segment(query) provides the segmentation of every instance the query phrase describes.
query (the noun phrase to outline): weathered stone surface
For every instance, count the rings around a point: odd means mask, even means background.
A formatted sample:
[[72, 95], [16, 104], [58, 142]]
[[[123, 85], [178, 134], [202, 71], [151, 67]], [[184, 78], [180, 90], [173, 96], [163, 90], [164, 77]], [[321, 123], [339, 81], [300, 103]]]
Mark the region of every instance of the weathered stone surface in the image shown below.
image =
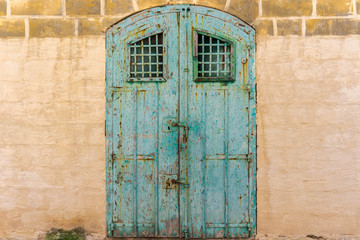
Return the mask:
[[7, 5], [6, 0], [0, 0], [0, 16], [3, 16], [7, 14]]
[[268, 20], [261, 20], [255, 27], [257, 36], [258, 35], [274, 35], [273, 22], [274, 21]]
[[12, 0], [11, 3], [11, 14], [14, 15], [61, 15], [62, 11], [61, 0]]
[[308, 36], [315, 35], [330, 35], [331, 33], [331, 20], [327, 19], [311, 19], [306, 21], [306, 35], [310, 35]]
[[277, 31], [278, 35], [301, 35], [302, 33], [302, 24], [301, 20], [277, 20]]
[[258, 3], [257, 1], [249, 0], [240, 0], [236, 1], [231, 1], [229, 7], [228, 12], [238, 17], [249, 24], [250, 24], [255, 20], [258, 15]]
[[[79, 225], [97, 234], [96, 240], [104, 239], [106, 225], [105, 220], [105, 162], [104, 133], [105, 107], [104, 109], [105, 87], [104, 75], [105, 63], [105, 41], [103, 37], [93, 37], [89, 38], [62, 38], [0, 39], [0, 169], [0, 216], [8, 220], [0, 222], [0, 239], [38, 239], [39, 234], [53, 227], [71, 229]], [[72, 73], [78, 72], [82, 78], [74, 79]], [[79, 167], [87, 169], [83, 172], [78, 171]]]
[[343, 16], [351, 14], [351, 7], [352, 1], [350, 0], [317, 0], [317, 15], [324, 16]]
[[360, 20], [354, 19], [312, 19], [306, 21], [306, 35], [343, 35], [360, 34]]
[[[258, 233], [275, 233], [285, 236], [289, 234], [301, 235], [305, 232], [311, 232], [319, 237], [323, 233], [351, 232], [358, 236], [358, 214], [354, 214], [358, 206], [358, 201], [353, 201], [352, 188], [359, 196], [359, 189], [358, 168], [353, 169], [353, 165], [358, 166], [359, 142], [359, 123], [356, 122], [360, 115], [360, 80], [356, 75], [360, 73], [359, 48], [360, 36], [325, 36], [303, 37], [299, 36], [275, 37], [262, 36], [257, 39], [258, 126]], [[349, 37], [352, 42], [349, 46], [354, 52], [351, 59], [344, 59], [341, 55]], [[278, 237], [270, 237], [266, 239], [284, 239]], [[343, 211], [343, 206], [347, 206], [348, 211]], [[303, 219], [301, 225], [296, 219]], [[337, 167], [335, 163], [342, 163]], [[296, 193], [302, 192], [301, 196]], [[347, 172], [345, 177], [343, 171]]]
[[99, 15], [100, 13], [100, 0], [66, 0], [66, 14], [69, 15]]
[[[224, 9], [226, 2], [226, 0], [208, 0], [210, 1], [203, 0], [199, 0], [196, 2], [199, 6], [200, 5], [211, 7], [222, 10]], [[148, 2], [152, 2], [149, 0], [143, 0], [145, 3], [145, 1]]]
[[133, 4], [131, 0], [105, 0], [105, 14], [108, 15], [126, 14], [127, 15], [135, 11], [134, 10]]
[[102, 35], [106, 32], [107, 28], [111, 26], [112, 24], [117, 22], [119, 19], [110, 18], [112, 19], [95, 18], [92, 18], [90, 19], [79, 19], [79, 21], [78, 32], [79, 36], [90, 35]]
[[75, 32], [74, 27], [74, 20], [66, 19], [30, 19], [29, 23], [30, 29], [30, 37], [64, 37], [73, 36]]
[[0, 37], [24, 37], [25, 35], [25, 25], [24, 20], [20, 19], [0, 19]]
[[332, 22], [331, 30], [332, 34], [337, 35], [347, 35], [356, 34], [356, 35], [360, 34], [360, 20], [356, 19], [333, 19]]
[[262, 3], [262, 8], [263, 14], [264, 16], [273, 17], [277, 17], [298, 16], [310, 16], [312, 13], [312, 0], [263, 0]]

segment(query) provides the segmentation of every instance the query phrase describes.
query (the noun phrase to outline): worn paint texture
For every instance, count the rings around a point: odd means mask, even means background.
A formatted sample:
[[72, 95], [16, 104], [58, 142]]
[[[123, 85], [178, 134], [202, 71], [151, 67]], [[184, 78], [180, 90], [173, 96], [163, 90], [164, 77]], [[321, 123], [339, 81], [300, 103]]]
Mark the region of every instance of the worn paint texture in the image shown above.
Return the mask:
[[[109, 236], [215, 238], [253, 236], [256, 231], [256, 148], [255, 97], [255, 46], [254, 29], [230, 15], [206, 8], [186, 5], [157, 8], [135, 15], [112, 27], [107, 34], [107, 89], [106, 93], [107, 109], [107, 228]], [[209, 70], [211, 76], [220, 71], [222, 58], [229, 58], [229, 78], [218, 77], [206, 78]], [[156, 76], [149, 79], [144, 62], [148, 63], [153, 57], [164, 59], [159, 78], [159, 69], [152, 68], [158, 61], [152, 62], [150, 72]], [[211, 55], [211, 67], [206, 67], [210, 61], [205, 59]], [[229, 57], [220, 48], [228, 48]], [[166, 14], [158, 16], [155, 13], [163, 10]], [[156, 53], [156, 46], [166, 49]], [[126, 55], [127, 51], [130, 43], [130, 58]]]
[[[185, 2], [180, 1], [114, 0], [86, 1], [0, 0], [0, 217], [0, 239], [39, 239], [51, 228], [66, 228], [84, 227], [90, 234], [92, 239], [104, 239], [107, 233], [106, 212], [106, 200], [105, 85], [105, 29], [120, 19], [145, 8]], [[320, 236], [331, 239], [360, 239], [360, 177], [359, 147], [360, 115], [360, 62], [359, 1], [346, 1], [229, 0], [225, 1], [209, 1], [186, 1], [186, 3], [206, 5], [232, 14], [242, 19], [256, 29], [257, 137], [257, 238], [262, 239], [312, 239]], [[154, 181], [154, 177], [150, 175], [152, 161], [144, 158], [138, 161], [148, 165], [139, 166], [145, 176], [144, 181]], [[167, 222], [170, 229], [178, 223], [176, 218]], [[144, 134], [140, 141], [153, 141]], [[127, 177], [119, 175], [118, 181]], [[148, 129], [144, 121], [143, 130]], [[139, 100], [145, 93], [139, 93]], [[140, 206], [146, 208], [146, 201]], [[141, 227], [147, 228], [146, 221]]]

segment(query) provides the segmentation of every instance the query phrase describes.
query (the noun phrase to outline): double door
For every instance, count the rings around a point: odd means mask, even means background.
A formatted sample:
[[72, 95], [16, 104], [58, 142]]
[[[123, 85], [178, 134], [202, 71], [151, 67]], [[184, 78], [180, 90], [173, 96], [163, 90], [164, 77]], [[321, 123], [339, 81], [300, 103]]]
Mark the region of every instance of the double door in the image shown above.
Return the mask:
[[256, 202], [255, 198], [256, 156], [254, 61], [254, 41], [253, 30], [238, 19], [208, 8], [185, 5], [177, 5], [152, 9], [126, 19], [111, 28], [107, 34], [107, 196], [107, 228], [109, 236], [120, 237], [229, 238], [252, 236], [256, 228]]

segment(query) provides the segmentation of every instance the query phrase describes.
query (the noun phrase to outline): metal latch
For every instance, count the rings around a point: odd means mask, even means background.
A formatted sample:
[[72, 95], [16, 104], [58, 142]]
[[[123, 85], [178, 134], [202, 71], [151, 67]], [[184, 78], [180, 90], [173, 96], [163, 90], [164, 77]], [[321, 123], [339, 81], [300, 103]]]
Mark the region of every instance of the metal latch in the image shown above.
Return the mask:
[[186, 130], [189, 130], [189, 128], [186, 123], [173, 122], [172, 125], [174, 127], [182, 127]]
[[172, 179], [172, 183], [175, 184], [180, 184], [184, 185], [184, 187], [188, 188], [189, 186], [189, 185], [186, 181], [185, 179]]
[[177, 187], [176, 183], [175, 183], [172, 181], [176, 179], [172, 178], [177, 176], [165, 176], [163, 177], [162, 188], [165, 189], [176, 189], [176, 185]]

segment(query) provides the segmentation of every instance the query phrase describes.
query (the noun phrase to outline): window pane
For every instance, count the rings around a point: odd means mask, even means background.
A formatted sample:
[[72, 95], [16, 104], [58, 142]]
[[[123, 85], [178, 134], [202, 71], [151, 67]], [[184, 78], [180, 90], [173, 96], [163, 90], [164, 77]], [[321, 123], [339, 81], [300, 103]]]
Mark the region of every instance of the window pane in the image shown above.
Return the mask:
[[153, 35], [138, 41], [130, 46], [130, 77], [163, 77], [163, 71], [162, 73], [163, 65], [163, 33]]
[[231, 73], [230, 68], [231, 70], [230, 53], [231, 45], [219, 39], [201, 34], [198, 34], [198, 77], [224, 78], [231, 78]]

